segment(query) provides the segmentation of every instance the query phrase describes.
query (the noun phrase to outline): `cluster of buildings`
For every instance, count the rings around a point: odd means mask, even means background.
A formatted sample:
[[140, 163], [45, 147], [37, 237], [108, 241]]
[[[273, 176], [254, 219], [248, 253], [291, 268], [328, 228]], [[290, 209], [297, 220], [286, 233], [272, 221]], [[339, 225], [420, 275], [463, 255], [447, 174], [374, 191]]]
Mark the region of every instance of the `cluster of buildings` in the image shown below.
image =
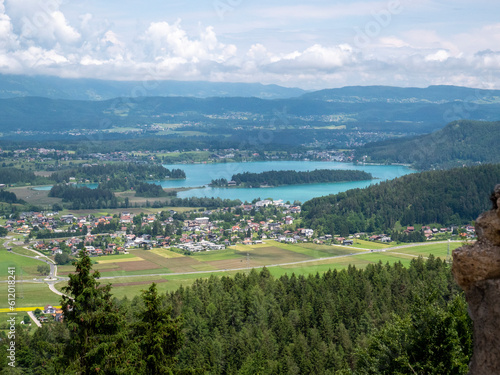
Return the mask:
[[[60, 216], [58, 212], [26, 212], [13, 219], [8, 219], [5, 226], [10, 232], [35, 239], [32, 243], [33, 248], [54, 256], [64, 252], [75, 255], [82, 249], [92, 256], [97, 256], [124, 253], [133, 248], [175, 247], [190, 252], [221, 250], [235, 243], [255, 244], [267, 239], [272, 239], [286, 243], [314, 242], [352, 245], [352, 238], [361, 237], [384, 243], [393, 241], [390, 236], [383, 234], [370, 235], [365, 233], [357, 234], [348, 238], [336, 237], [331, 234], [316, 236], [314, 230], [307, 228], [297, 228], [294, 224], [301, 212], [300, 205], [286, 204], [281, 200], [264, 199], [250, 204], [243, 204], [232, 211], [228, 208], [187, 213], [184, 221], [174, 220], [176, 212], [171, 210], [157, 213], [135, 215], [130, 212], [124, 211], [119, 214], [98, 216], [65, 214]], [[473, 226], [433, 228], [428, 226], [418, 227], [427, 240], [435, 239], [446, 234], [458, 234], [462, 238], [475, 238], [475, 230]], [[257, 219], [257, 213], [272, 207], [279, 215], [263, 214]], [[221, 213], [226, 215], [231, 212], [230, 221], [218, 220]], [[416, 231], [415, 227], [409, 226], [403, 230], [408, 234]], [[37, 239], [39, 233], [50, 234], [44, 238]], [[106, 241], [101, 241], [102, 237], [106, 237]]]

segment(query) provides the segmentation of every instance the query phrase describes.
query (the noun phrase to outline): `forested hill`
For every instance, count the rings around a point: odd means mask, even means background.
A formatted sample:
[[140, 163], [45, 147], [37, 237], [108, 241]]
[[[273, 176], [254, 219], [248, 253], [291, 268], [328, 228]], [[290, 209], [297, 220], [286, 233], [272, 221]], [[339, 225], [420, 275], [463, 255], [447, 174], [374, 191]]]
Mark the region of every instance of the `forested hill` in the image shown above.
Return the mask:
[[[339, 170], [319, 169], [321, 170], [305, 171], [286, 170], [282, 171], [267, 171], [259, 173], [252, 173], [248, 172], [236, 174], [232, 176], [232, 180], [239, 186], [252, 187], [259, 187], [264, 185], [271, 186], [276, 186], [300, 184], [320, 183], [371, 180], [374, 177], [369, 173], [363, 171], [351, 170]], [[219, 180], [213, 180], [211, 186], [224, 186], [228, 184], [224, 178]]]
[[462, 120], [450, 123], [444, 128], [433, 133], [415, 138], [404, 140], [399, 139], [370, 144], [356, 150], [359, 161], [364, 155], [368, 156], [368, 161], [412, 164], [418, 169], [428, 169], [432, 167], [446, 168], [481, 162], [482, 163], [500, 163], [500, 147], [498, 141], [500, 137], [500, 122], [491, 122]]
[[496, 184], [500, 182], [500, 164], [458, 168], [445, 171], [431, 171], [412, 174], [361, 189], [355, 189], [334, 195], [315, 198], [303, 204], [303, 226], [319, 230], [320, 232], [345, 234], [359, 232], [390, 231], [398, 221], [403, 225], [439, 223], [443, 225], [464, 224], [475, 220], [480, 213], [492, 207], [488, 198]]

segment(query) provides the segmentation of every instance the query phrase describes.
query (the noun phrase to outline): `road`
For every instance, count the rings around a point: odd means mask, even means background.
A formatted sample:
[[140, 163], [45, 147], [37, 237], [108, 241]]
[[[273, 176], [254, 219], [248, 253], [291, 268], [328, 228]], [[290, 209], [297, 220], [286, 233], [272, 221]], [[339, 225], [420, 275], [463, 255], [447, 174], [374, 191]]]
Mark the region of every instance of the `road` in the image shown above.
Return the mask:
[[33, 312], [34, 311], [29, 311], [27, 312], [31, 319], [37, 326], [41, 328], [42, 326], [40, 322], [35, 316]]

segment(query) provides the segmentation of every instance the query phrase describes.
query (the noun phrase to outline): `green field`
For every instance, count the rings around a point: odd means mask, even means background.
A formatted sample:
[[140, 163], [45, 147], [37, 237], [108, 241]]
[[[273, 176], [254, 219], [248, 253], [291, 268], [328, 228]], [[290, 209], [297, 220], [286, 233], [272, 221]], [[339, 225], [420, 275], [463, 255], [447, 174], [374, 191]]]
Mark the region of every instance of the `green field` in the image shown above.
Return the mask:
[[[188, 256], [160, 248], [153, 251], [141, 250], [131, 250], [129, 254], [93, 258], [93, 268], [100, 271], [103, 283], [113, 283], [113, 295], [120, 298], [126, 296], [131, 298], [147, 288], [150, 283], [156, 282], [161, 292], [173, 291], [182, 286], [191, 285], [196, 279], [227, 275], [233, 275], [238, 272], [249, 272], [249, 268], [258, 268], [267, 266], [271, 274], [276, 277], [292, 273], [303, 275], [323, 273], [331, 269], [343, 269], [351, 265], [361, 268], [378, 262], [389, 263], [400, 262], [406, 266], [410, 264], [411, 260], [419, 256], [428, 257], [430, 253], [445, 260], [448, 252], [448, 243], [435, 243], [417, 244], [406, 247], [386, 247], [378, 251], [368, 251], [353, 247], [322, 245], [308, 243], [302, 244], [285, 244], [270, 240], [261, 245], [237, 245], [225, 250], [200, 252]], [[51, 292], [45, 284], [32, 284], [24, 283], [18, 307], [59, 303], [59, 297]], [[8, 253], [3, 250], [0, 254], [0, 274], [5, 280], [8, 265], [13, 264], [22, 268], [25, 275], [34, 275], [38, 261]], [[62, 276], [74, 270], [74, 266], [60, 266], [58, 274]], [[462, 243], [450, 243], [450, 250], [460, 247]], [[359, 246], [367, 248], [371, 242], [361, 242]], [[0, 299], [6, 300], [6, 292], [0, 292]], [[56, 284], [59, 290], [64, 283]], [[109, 279], [103, 277], [114, 277]]]
[[[45, 283], [35, 283], [19, 282], [15, 284], [16, 293], [15, 291], [16, 301], [15, 307], [44, 306], [48, 304], [55, 305], [60, 305], [60, 297], [51, 291]], [[0, 290], [0, 308], [9, 308], [7, 296], [7, 284], [1, 284], [2, 286]]]
[[8, 251], [2, 247], [0, 250], [0, 279], [5, 280], [8, 274], [9, 267], [15, 267], [15, 271], [16, 279], [32, 279], [35, 277], [40, 277], [37, 271], [37, 266], [45, 264], [45, 263], [38, 260], [25, 257], [18, 255]]
[[379, 242], [367, 241], [368, 240], [355, 239], [353, 243], [352, 247], [360, 248], [373, 249], [384, 249], [389, 248], [393, 246], [395, 246], [395, 244], [388, 244]]

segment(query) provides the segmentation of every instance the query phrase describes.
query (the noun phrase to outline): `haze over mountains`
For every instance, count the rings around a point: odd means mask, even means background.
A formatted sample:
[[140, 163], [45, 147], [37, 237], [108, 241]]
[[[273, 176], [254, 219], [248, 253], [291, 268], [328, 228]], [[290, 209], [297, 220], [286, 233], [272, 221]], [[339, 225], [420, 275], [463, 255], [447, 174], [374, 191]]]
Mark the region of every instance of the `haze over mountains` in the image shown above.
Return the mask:
[[[306, 93], [302, 90], [256, 84], [164, 81], [158, 82], [125, 82], [76, 79], [0, 75], [0, 112], [0, 132], [18, 131], [58, 131], [62, 129], [110, 129], [120, 127], [135, 127], [177, 123], [190, 124], [196, 128], [212, 129], [210, 134], [229, 134], [236, 128], [247, 129], [263, 128], [273, 130], [279, 121], [282, 128], [291, 129], [305, 128], [322, 129], [342, 128], [349, 130], [367, 132], [391, 132], [403, 135], [429, 133], [441, 128], [453, 120], [468, 119], [496, 121], [500, 110], [500, 90], [482, 90], [451, 86], [433, 86], [426, 88], [403, 88], [382, 86], [348, 87]], [[119, 97], [130, 99], [115, 99]]]
[[77, 79], [45, 76], [7, 75], [0, 74], [0, 98], [8, 98], [34, 96], [55, 99], [84, 100], [106, 100], [119, 97], [158, 96], [179, 96], [203, 98], [210, 97], [254, 97], [270, 99], [296, 97], [307, 92], [299, 88], [289, 88], [276, 85], [265, 85], [257, 83], [236, 83], [164, 80], [153, 80], [151, 76], [142, 81], [121, 81], [103, 80], [83, 78]]

